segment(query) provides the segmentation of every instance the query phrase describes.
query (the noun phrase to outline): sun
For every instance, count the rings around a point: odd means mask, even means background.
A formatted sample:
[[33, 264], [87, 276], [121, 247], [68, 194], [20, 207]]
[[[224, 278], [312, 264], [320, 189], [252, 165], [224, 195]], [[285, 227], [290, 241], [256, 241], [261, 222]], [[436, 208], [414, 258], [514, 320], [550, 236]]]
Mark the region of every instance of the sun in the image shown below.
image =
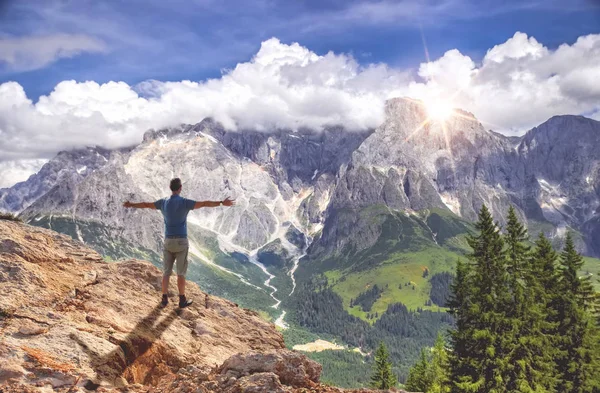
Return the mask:
[[438, 99], [433, 100], [426, 100], [425, 105], [428, 115], [431, 120], [441, 122], [445, 121], [454, 114], [453, 105], [448, 101]]

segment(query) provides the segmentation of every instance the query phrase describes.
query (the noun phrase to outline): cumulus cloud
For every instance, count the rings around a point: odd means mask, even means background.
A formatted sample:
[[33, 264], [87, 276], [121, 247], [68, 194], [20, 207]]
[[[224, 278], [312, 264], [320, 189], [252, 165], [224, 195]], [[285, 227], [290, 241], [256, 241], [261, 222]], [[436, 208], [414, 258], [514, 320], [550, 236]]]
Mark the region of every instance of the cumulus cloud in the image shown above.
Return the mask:
[[72, 57], [84, 52], [105, 52], [107, 49], [106, 45], [100, 40], [81, 34], [64, 34], [62, 33], [43, 36], [12, 37], [8, 38], [0, 38], [0, 64], [4, 63], [9, 69], [23, 71], [41, 68], [61, 58], [65, 58]]
[[513, 37], [489, 50], [478, 66], [472, 59], [456, 50], [447, 51], [440, 59], [420, 66], [419, 75], [428, 81], [411, 83], [408, 95], [423, 97], [446, 98], [451, 97], [454, 105], [472, 112], [488, 127], [507, 134], [518, 134], [537, 125], [554, 115], [587, 113], [596, 118], [600, 109], [600, 87], [596, 82], [600, 74], [600, 34], [580, 37], [573, 45], [564, 44], [551, 51], [535, 39], [518, 31]]
[[122, 82], [107, 83], [63, 81], [47, 96], [43, 96], [35, 103], [30, 100], [19, 83], [11, 82], [0, 84], [0, 153], [5, 160], [51, 154], [61, 149], [92, 144], [115, 147], [139, 143], [144, 130], [182, 123], [195, 123], [210, 115], [230, 129], [252, 128], [261, 130], [278, 127], [295, 128], [302, 126], [318, 128], [331, 124], [342, 124], [351, 129], [361, 129], [377, 126], [382, 121], [384, 100], [392, 96], [396, 87], [408, 84], [409, 74], [382, 64], [362, 67], [351, 56], [331, 53], [319, 56], [298, 44], [285, 45], [275, 38], [264, 42], [258, 52], [251, 60], [225, 72], [220, 78], [197, 82], [188, 81], [174, 82], [147, 81], [137, 86], [130, 86]]
[[341, 124], [351, 130], [378, 126], [383, 120], [385, 100], [399, 95], [422, 99], [451, 99], [454, 105], [474, 113], [488, 128], [507, 133], [522, 132], [557, 114], [586, 114], [599, 118], [600, 86], [596, 82], [600, 75], [600, 34], [581, 37], [574, 43], [550, 49], [523, 33], [516, 33], [511, 39], [490, 49], [479, 62], [454, 48], [438, 59], [420, 65], [416, 71], [395, 69], [384, 64], [360, 65], [351, 55], [330, 53], [321, 56], [296, 43], [287, 46], [275, 38], [265, 41], [252, 59], [224, 72], [221, 77], [200, 82], [187, 81], [173, 82], [148, 81], [132, 87], [120, 81], [107, 83], [63, 81], [47, 96], [43, 96], [35, 103], [28, 98], [19, 83], [9, 82], [0, 85], [0, 161], [48, 157], [62, 149], [98, 144], [109, 148], [139, 143], [145, 130], [183, 123], [195, 123], [210, 115], [230, 129], [268, 129], [276, 127], [295, 128], [302, 126], [317, 128], [332, 124]]
[[10, 187], [18, 182], [25, 180], [32, 174], [39, 170], [47, 160], [43, 159], [34, 159], [32, 160], [24, 160], [0, 162], [0, 188]]

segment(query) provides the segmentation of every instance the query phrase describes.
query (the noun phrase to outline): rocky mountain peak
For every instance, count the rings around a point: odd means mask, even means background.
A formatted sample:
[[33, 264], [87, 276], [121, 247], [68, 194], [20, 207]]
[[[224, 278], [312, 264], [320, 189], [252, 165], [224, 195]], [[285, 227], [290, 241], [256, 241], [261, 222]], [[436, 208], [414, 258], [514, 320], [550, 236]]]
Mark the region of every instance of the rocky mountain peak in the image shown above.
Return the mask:
[[[578, 153], [580, 155], [591, 154], [594, 159], [600, 158], [600, 153], [597, 148], [600, 138], [600, 122], [582, 116], [563, 115], [559, 116], [555, 116], [538, 126], [527, 132], [522, 138], [521, 142], [518, 147], [519, 152], [524, 155], [530, 155], [536, 150], [540, 153], [548, 154], [553, 153], [556, 158], [561, 155]], [[556, 149], [554, 152], [548, 151]]]
[[321, 366], [300, 354], [285, 350], [282, 337], [271, 324], [261, 319], [256, 312], [240, 308], [231, 302], [203, 293], [196, 284], [188, 283], [187, 295], [196, 302], [188, 308], [180, 311], [171, 304], [165, 310], [158, 307], [161, 272], [148, 262], [137, 260], [106, 263], [99, 254], [66, 236], [52, 231], [16, 222], [0, 220], [0, 285], [3, 295], [0, 299], [1, 346], [0, 353], [0, 380], [5, 381], [2, 392], [93, 391], [113, 392], [125, 387], [131, 392], [244, 392], [293, 392], [308, 388], [321, 392], [339, 392], [343, 390], [318, 385]]
[[174, 126], [157, 130], [151, 129], [145, 132], [142, 140], [142, 144], [147, 144], [154, 141], [178, 139], [178, 138], [189, 139], [198, 136], [204, 128], [205, 122], [201, 122], [196, 125], [191, 125], [182, 123], [176, 126]]
[[600, 143], [600, 122], [580, 116], [565, 116], [553, 117], [544, 123], [525, 134], [517, 148], [526, 162], [524, 172], [535, 175], [542, 188], [552, 188], [558, 194], [574, 196], [586, 199], [585, 204], [589, 204], [589, 198], [594, 194], [600, 195], [600, 151], [598, 147]]
[[104, 148], [100, 146], [88, 146], [78, 149], [68, 150], [64, 150], [57, 153], [57, 157], [64, 157], [71, 160], [74, 160], [90, 158], [93, 156], [100, 156], [108, 159], [110, 155], [111, 150]]
[[[38, 172], [30, 176], [28, 180], [18, 183], [9, 189], [0, 189], [0, 210], [16, 212], [20, 211], [27, 207], [54, 187], [55, 185], [65, 181], [75, 184], [79, 182], [98, 169], [103, 167], [109, 161], [110, 157], [113, 152], [104, 148], [97, 146], [60, 152], [52, 159], [42, 166]], [[121, 149], [121, 151], [125, 151], [129, 149]]]

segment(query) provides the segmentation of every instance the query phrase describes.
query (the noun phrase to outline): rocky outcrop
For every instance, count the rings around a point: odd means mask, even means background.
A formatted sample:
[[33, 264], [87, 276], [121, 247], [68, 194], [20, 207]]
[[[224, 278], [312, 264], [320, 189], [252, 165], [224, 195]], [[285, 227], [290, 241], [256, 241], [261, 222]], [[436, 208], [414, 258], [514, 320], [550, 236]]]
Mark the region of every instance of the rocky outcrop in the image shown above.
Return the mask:
[[210, 367], [218, 366], [234, 354], [252, 351], [270, 351], [284, 348], [283, 340], [272, 324], [265, 322], [255, 312], [239, 308], [231, 302], [205, 294], [194, 284], [187, 285], [188, 296], [196, 302], [189, 308], [178, 313], [173, 304], [164, 309], [159, 309], [161, 271], [146, 261], [131, 260], [107, 264], [98, 254], [65, 236], [51, 231], [15, 222], [0, 221], [0, 308], [2, 326], [0, 364], [0, 380], [58, 388], [69, 386], [124, 386], [132, 384], [153, 384], [187, 366]]
[[[361, 393], [375, 393], [369, 389], [347, 390], [319, 384], [319, 377], [321, 366], [303, 356], [291, 351], [277, 351], [275, 352], [261, 353], [253, 352], [246, 354], [236, 355], [228, 360], [220, 367], [211, 372], [193, 366], [180, 371], [176, 377], [163, 381], [151, 392], [158, 393], [208, 392], [231, 393], [340, 393], [348, 392]], [[393, 391], [399, 393], [407, 393], [401, 390], [394, 389]]]
[[261, 319], [256, 312], [240, 308], [231, 302], [204, 293], [194, 284], [188, 282], [187, 297], [194, 299], [194, 305], [182, 310], [178, 309], [172, 303], [165, 309], [159, 308], [161, 271], [146, 261], [134, 260], [106, 263], [99, 254], [66, 236], [52, 231], [17, 222], [0, 220], [0, 324], [0, 389], [3, 393], [86, 392], [182, 393], [187, 392], [339, 392], [343, 390], [319, 384], [321, 365], [298, 353], [284, 349], [283, 339], [272, 324]]
[[262, 353], [252, 352], [236, 355], [228, 359], [219, 369], [219, 373], [226, 378], [238, 378], [260, 373], [267, 373], [276, 374], [279, 379], [283, 384], [296, 387], [307, 387], [314, 386], [318, 383], [322, 369], [321, 365], [310, 360], [301, 354], [289, 351], [278, 351], [276, 352]]

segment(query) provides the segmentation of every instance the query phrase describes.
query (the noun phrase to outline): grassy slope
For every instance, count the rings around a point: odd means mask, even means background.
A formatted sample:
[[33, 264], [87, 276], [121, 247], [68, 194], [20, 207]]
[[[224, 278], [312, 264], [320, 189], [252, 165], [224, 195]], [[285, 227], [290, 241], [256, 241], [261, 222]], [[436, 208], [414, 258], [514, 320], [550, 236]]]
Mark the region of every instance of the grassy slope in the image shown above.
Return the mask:
[[[457, 258], [467, 250], [465, 235], [472, 229], [471, 225], [447, 211], [437, 209], [420, 212], [416, 215], [389, 214], [382, 226], [382, 233], [376, 244], [368, 249], [338, 261], [335, 265], [341, 267], [336, 269], [327, 268], [322, 271], [334, 291], [342, 297], [345, 309], [351, 314], [366, 320], [366, 313], [358, 306], [350, 308], [350, 300], [375, 284], [384, 289], [382, 296], [376, 301], [371, 311], [380, 315], [386, 310], [389, 304], [401, 302], [409, 308], [414, 310], [418, 308], [438, 310], [437, 306], [425, 306], [431, 287], [429, 280], [434, 273], [453, 271]], [[335, 266], [329, 261], [325, 261], [324, 266]], [[424, 277], [425, 270], [430, 274]]]
[[[384, 290], [382, 296], [377, 300], [372, 308], [371, 313], [384, 313], [388, 305], [399, 302], [404, 304], [410, 309], [422, 308], [435, 310], [440, 309], [436, 306], [430, 307], [425, 306], [425, 302], [429, 299], [429, 294], [431, 287], [429, 280], [431, 274], [446, 271], [452, 271], [458, 254], [434, 247], [418, 252], [393, 255], [379, 267], [374, 269], [352, 273], [346, 273], [342, 271], [328, 271], [326, 275], [330, 281], [335, 283], [332, 288], [342, 297], [345, 307], [351, 314], [366, 320], [366, 313], [358, 306], [350, 308], [350, 299], [376, 284]], [[430, 273], [428, 277], [423, 277], [426, 268]]]
[[589, 257], [584, 257], [585, 262], [582, 271], [583, 274], [591, 274], [591, 279], [596, 291], [600, 293], [600, 259], [593, 258]]

